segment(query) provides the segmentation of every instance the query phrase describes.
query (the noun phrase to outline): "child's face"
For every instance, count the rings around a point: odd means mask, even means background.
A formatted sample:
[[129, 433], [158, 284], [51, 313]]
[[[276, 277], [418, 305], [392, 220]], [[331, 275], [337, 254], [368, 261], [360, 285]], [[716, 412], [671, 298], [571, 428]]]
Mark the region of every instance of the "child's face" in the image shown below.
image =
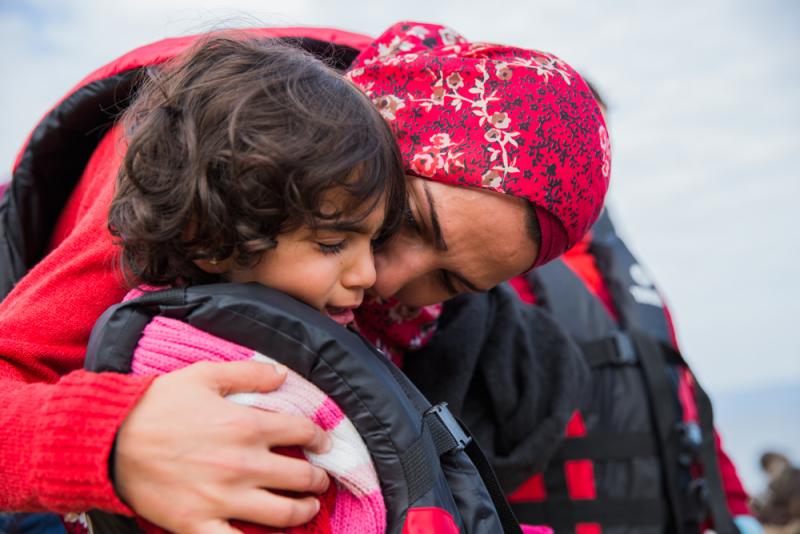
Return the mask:
[[[228, 274], [228, 279], [233, 282], [248, 282], [255, 281], [288, 294], [318, 309], [343, 326], [353, 321], [353, 310], [361, 304], [365, 290], [374, 284], [376, 276], [373, 258], [373, 241], [377, 236], [384, 220], [385, 208], [382, 201], [363, 219], [361, 213], [352, 218], [359, 222], [353, 223], [345, 219], [333, 221], [314, 230], [304, 225], [293, 231], [277, 236], [278, 247], [265, 251], [256, 266], [248, 268], [232, 267]], [[332, 210], [343, 193], [333, 191], [325, 196]]]

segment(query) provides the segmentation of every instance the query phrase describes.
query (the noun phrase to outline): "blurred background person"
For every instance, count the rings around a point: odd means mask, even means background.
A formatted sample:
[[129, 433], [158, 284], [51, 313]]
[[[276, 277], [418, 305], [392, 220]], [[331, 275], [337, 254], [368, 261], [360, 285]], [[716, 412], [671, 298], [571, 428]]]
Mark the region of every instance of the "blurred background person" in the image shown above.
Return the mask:
[[796, 534], [800, 533], [800, 471], [785, 455], [772, 451], [767, 451], [761, 457], [760, 462], [762, 470], [766, 474], [768, 482], [766, 490], [753, 499], [752, 506], [758, 518], [765, 526], [767, 533]]

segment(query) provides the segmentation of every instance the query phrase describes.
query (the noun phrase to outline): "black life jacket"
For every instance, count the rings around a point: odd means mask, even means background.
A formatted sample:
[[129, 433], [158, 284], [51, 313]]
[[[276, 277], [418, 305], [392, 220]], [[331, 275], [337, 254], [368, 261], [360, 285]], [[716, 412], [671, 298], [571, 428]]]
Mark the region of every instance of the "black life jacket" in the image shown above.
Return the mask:
[[[130, 372], [132, 356], [144, 328], [156, 314], [181, 320], [204, 331], [263, 353], [288, 366], [321, 389], [334, 400], [358, 430], [371, 454], [379, 478], [387, 512], [387, 533], [429, 532], [435, 534], [521, 532], [485, 457], [476, 444], [443, 404], [432, 406], [405, 375], [367, 342], [306, 305], [279, 292], [254, 283], [246, 284], [218, 284], [154, 292], [110, 308], [96, 323], [89, 342], [85, 367], [93, 371]], [[136, 532], [139, 528], [128, 518], [93, 512], [90, 517], [98, 532]], [[444, 529], [436, 520], [442, 518], [442, 511], [454, 520]]]
[[[557, 533], [574, 532], [576, 523], [599, 523], [605, 534], [696, 533], [705, 520], [711, 518], [718, 534], [738, 533], [728, 510], [717, 459], [711, 403], [695, 378], [694, 389], [700, 424], [684, 423], [678, 395], [679, 373], [689, 368], [673, 343], [664, 304], [645, 272], [617, 234], [605, 211], [593, 228], [590, 252], [595, 258], [620, 318], [617, 322], [563, 260], [555, 260], [527, 276], [538, 302], [552, 312], [578, 343], [592, 371], [592, 384], [580, 411], [586, 425], [586, 437], [568, 437], [543, 475], [548, 498], [542, 502], [516, 503], [512, 505], [521, 522], [551, 525]], [[577, 500], [569, 499], [564, 464], [574, 460], [592, 460], [594, 467], [597, 499]], [[702, 466], [702, 478], [692, 477], [691, 470], [694, 465]]]

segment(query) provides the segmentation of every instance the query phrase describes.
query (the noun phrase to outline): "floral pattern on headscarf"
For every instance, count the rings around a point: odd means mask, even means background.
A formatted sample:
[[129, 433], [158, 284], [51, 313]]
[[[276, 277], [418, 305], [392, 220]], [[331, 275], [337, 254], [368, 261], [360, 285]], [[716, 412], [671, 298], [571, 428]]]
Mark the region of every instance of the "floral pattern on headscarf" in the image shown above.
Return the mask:
[[543, 247], [550, 257], [537, 259], [538, 265], [567, 249], [582, 237], [599, 215], [610, 176], [610, 146], [601, 113], [585, 82], [569, 65], [550, 53], [485, 43], [471, 43], [450, 28], [433, 24], [406, 22], [395, 24], [357, 57], [347, 76], [371, 98], [395, 132], [408, 173], [444, 183], [484, 188], [526, 199], [551, 214], [564, 230], [544, 237], [558, 241]]

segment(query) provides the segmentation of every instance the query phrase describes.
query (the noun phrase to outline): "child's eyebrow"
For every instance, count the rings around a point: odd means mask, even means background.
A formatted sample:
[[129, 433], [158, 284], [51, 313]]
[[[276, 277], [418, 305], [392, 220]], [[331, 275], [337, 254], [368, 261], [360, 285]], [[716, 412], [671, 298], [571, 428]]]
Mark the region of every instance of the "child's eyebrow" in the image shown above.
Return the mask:
[[375, 232], [362, 221], [337, 221], [323, 223], [316, 226], [317, 230], [324, 231], [347, 232], [365, 234], [371, 234]]

